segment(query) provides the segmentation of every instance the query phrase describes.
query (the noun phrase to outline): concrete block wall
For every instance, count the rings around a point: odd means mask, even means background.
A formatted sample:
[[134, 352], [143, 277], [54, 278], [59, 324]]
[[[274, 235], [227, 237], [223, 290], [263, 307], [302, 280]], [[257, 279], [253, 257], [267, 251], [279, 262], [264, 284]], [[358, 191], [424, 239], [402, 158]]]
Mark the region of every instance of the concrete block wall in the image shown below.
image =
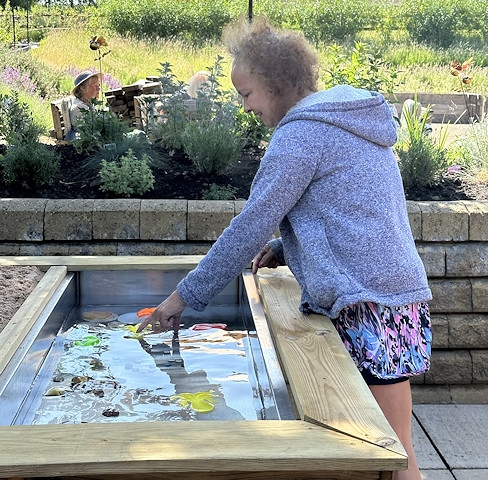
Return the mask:
[[457, 201], [453, 202], [408, 202], [410, 222], [419, 253], [425, 266], [434, 299], [429, 303], [433, 325], [433, 350], [431, 370], [423, 376], [414, 379], [414, 400], [418, 402], [455, 402], [462, 403], [473, 402], [488, 403], [488, 202]]
[[[453, 202], [412, 202], [407, 202], [411, 227], [419, 253], [426, 268], [434, 298], [430, 303], [434, 332], [432, 368], [427, 374], [414, 380], [414, 400], [419, 401], [452, 402], [481, 401], [488, 402], [488, 202], [457, 201]], [[0, 202], [0, 255], [20, 256], [41, 255], [204, 255], [234, 216], [242, 210], [245, 201], [142, 200], [138, 199], [84, 200], [14, 199], [2, 198]]]

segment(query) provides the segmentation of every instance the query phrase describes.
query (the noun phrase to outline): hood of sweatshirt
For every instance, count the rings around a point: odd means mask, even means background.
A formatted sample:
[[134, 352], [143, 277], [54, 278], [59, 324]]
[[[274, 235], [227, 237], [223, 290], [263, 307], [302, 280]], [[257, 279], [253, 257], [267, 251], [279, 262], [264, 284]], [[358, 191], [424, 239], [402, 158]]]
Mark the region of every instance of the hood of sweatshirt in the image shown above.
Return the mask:
[[372, 142], [382, 146], [392, 147], [397, 142], [397, 127], [390, 108], [384, 97], [379, 93], [359, 89], [346, 85], [339, 85], [327, 90], [314, 93], [306, 97], [290, 109], [278, 125], [277, 129], [289, 122], [300, 120], [315, 121], [323, 122], [339, 128]]

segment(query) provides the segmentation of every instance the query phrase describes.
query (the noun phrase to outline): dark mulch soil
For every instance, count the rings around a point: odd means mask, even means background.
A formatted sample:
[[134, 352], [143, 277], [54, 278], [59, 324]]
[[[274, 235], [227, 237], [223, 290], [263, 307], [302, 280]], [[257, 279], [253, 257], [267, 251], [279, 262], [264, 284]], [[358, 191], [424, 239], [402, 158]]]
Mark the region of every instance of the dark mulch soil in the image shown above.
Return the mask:
[[[160, 199], [182, 199], [199, 200], [212, 183], [224, 187], [234, 187], [237, 191], [235, 199], [247, 199], [251, 183], [259, 164], [263, 151], [258, 149], [245, 149], [238, 160], [225, 175], [202, 175], [196, 171], [187, 157], [178, 154], [170, 155], [162, 150], [156, 152], [158, 159], [153, 166], [155, 181], [154, 189], [141, 196], [135, 196], [131, 198]], [[102, 192], [99, 188], [99, 181], [97, 176], [82, 169], [82, 165], [86, 162], [85, 156], [78, 154], [72, 145], [52, 145], [61, 155], [61, 164], [52, 184], [35, 189], [5, 184], [3, 178], [0, 178], [0, 198], [36, 198], [69, 199], [81, 198], [92, 199], [121, 198], [113, 194]], [[478, 186], [468, 182], [461, 176], [447, 175], [439, 185], [418, 191], [406, 191], [406, 199], [411, 200], [442, 200], [446, 201], [459, 200], [488, 200], [488, 189], [486, 185]]]
[[[176, 154], [171, 155], [164, 151], [156, 149], [153, 156], [154, 160], [152, 168], [155, 179], [154, 188], [141, 196], [135, 195], [130, 198], [159, 199], [183, 199], [198, 200], [202, 198], [202, 194], [214, 183], [222, 187], [230, 186], [236, 189], [235, 199], [246, 199], [249, 194], [250, 185], [259, 165], [262, 151], [257, 149], [246, 149], [236, 163], [223, 175], [204, 175], [197, 172], [186, 155]], [[95, 172], [82, 168], [86, 161], [86, 156], [78, 153], [72, 145], [49, 146], [61, 154], [61, 162], [59, 170], [51, 184], [34, 189], [11, 184], [7, 185], [0, 177], [0, 197], [25, 198], [74, 199], [78, 198], [91, 199], [124, 198], [114, 194], [101, 191], [99, 179]]]

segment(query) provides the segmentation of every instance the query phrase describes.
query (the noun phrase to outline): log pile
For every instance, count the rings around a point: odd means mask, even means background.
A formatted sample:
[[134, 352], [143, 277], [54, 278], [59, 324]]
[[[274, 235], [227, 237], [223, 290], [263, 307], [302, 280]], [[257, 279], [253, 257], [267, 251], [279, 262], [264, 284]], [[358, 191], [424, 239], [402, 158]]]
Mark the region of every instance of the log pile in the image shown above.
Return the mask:
[[148, 78], [139, 80], [133, 84], [121, 87], [121, 88], [105, 92], [105, 97], [110, 110], [115, 113], [124, 120], [128, 122], [131, 126], [135, 126], [136, 119], [134, 102], [134, 98], [141, 95], [156, 94], [161, 93], [161, 85], [157, 77], [146, 77]]

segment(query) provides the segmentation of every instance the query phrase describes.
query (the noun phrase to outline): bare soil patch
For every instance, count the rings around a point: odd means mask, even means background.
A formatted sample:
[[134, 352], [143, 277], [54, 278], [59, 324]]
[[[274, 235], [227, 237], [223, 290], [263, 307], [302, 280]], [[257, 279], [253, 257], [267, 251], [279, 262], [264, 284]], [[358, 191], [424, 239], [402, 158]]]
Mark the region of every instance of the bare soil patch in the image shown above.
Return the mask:
[[0, 266], [0, 332], [11, 319], [19, 308], [41, 279], [44, 274], [37, 267], [29, 266]]

